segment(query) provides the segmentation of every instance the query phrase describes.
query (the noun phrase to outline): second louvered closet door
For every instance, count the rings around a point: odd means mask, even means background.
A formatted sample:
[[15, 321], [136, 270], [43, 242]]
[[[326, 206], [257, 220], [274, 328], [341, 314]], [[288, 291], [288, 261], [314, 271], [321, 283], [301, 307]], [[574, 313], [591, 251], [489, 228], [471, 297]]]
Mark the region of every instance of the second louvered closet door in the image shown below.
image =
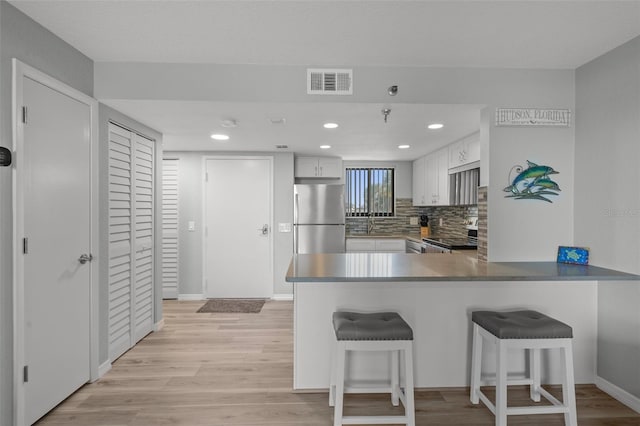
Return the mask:
[[109, 246], [108, 266], [109, 274], [109, 356], [112, 361], [119, 357], [153, 329], [154, 253], [154, 142], [149, 139], [114, 124], [109, 124]]

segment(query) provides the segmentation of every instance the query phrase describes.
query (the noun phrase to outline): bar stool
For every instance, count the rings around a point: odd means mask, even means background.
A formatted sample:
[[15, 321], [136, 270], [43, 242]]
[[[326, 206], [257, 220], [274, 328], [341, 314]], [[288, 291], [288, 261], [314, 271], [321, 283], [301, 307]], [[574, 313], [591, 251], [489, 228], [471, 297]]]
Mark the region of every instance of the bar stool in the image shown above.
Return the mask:
[[[409, 426], [415, 426], [414, 386], [413, 381], [413, 331], [400, 315], [394, 312], [363, 313], [345, 312], [334, 312], [332, 318], [335, 335], [335, 348], [331, 371], [331, 380], [329, 396], [329, 405], [334, 407], [334, 426], [349, 424], [405, 424]], [[359, 387], [345, 386], [345, 360], [348, 351], [391, 351], [391, 379], [389, 384], [382, 387]], [[344, 393], [390, 393], [392, 404], [398, 407], [400, 399], [405, 409], [404, 416], [343, 416]], [[401, 350], [404, 354], [405, 380], [404, 390], [401, 388], [399, 354]]]
[[[566, 324], [536, 311], [525, 310], [512, 312], [477, 311], [472, 313], [473, 335], [470, 398], [473, 404], [478, 404], [480, 399], [496, 417], [495, 426], [507, 426], [507, 415], [564, 413], [565, 425], [577, 426], [577, 419], [572, 351], [572, 328]], [[540, 386], [540, 349], [561, 348], [564, 362], [564, 371], [562, 383], [563, 403]], [[517, 380], [507, 378], [507, 350], [512, 348], [529, 349], [529, 377]], [[530, 399], [539, 403], [541, 394], [553, 405], [512, 407], [507, 407], [507, 386], [516, 384], [530, 385]], [[496, 379], [481, 383], [482, 347], [483, 339], [496, 346]], [[495, 406], [479, 388], [484, 384], [496, 386]]]

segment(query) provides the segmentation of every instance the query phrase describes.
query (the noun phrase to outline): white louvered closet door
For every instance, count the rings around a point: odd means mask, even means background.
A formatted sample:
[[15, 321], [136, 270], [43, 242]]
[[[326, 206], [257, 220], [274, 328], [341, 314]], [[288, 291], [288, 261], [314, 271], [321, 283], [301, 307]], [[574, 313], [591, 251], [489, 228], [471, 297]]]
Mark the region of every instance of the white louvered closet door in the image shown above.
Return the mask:
[[163, 299], [174, 299], [178, 297], [178, 282], [179, 278], [178, 257], [179, 250], [178, 239], [178, 203], [179, 159], [164, 159], [162, 169], [163, 179], [162, 194], [163, 192], [162, 203], [163, 208], [162, 215], [162, 272], [163, 294]]
[[134, 135], [135, 144], [134, 171], [135, 192], [134, 197], [135, 227], [134, 237], [135, 243], [134, 285], [135, 295], [134, 316], [135, 320], [134, 333], [134, 344], [153, 330], [153, 298], [154, 268], [154, 199], [153, 195], [154, 189], [154, 142], [138, 135]]
[[108, 284], [109, 288], [109, 357], [113, 361], [131, 347], [131, 321], [132, 295], [131, 287], [132, 279], [132, 207], [133, 203], [132, 192], [132, 133], [110, 123], [109, 130], [109, 252], [108, 258], [109, 264]]
[[116, 359], [152, 330], [153, 322], [153, 153], [153, 142], [114, 124], [109, 124], [109, 244], [108, 266], [109, 304], [109, 356], [112, 361]]

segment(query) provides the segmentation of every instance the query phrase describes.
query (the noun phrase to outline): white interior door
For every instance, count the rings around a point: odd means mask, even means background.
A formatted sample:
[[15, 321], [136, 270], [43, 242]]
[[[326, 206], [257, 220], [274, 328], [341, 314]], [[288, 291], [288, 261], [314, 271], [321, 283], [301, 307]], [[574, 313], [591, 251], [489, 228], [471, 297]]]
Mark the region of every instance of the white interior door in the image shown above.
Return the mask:
[[24, 292], [24, 361], [28, 371], [24, 386], [24, 415], [26, 424], [31, 424], [89, 380], [91, 373], [91, 262], [81, 263], [78, 259], [84, 254], [89, 255], [91, 248], [91, 109], [88, 105], [26, 77], [23, 81], [23, 101], [27, 109], [27, 120], [23, 127], [23, 157], [24, 235], [26, 239], [23, 262]]
[[271, 225], [272, 159], [268, 157], [228, 157], [228, 158], [205, 159], [205, 253], [204, 257], [205, 295], [209, 298], [265, 298], [273, 296], [273, 289]]

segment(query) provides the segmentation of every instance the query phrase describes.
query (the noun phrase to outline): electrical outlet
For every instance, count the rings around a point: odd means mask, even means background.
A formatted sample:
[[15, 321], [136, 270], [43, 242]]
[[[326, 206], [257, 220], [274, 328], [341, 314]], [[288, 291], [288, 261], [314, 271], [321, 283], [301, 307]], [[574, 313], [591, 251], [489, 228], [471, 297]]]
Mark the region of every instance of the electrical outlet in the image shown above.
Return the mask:
[[443, 218], [439, 218], [439, 226], [443, 226]]
[[418, 217], [410, 217], [410, 225], [418, 225]]

